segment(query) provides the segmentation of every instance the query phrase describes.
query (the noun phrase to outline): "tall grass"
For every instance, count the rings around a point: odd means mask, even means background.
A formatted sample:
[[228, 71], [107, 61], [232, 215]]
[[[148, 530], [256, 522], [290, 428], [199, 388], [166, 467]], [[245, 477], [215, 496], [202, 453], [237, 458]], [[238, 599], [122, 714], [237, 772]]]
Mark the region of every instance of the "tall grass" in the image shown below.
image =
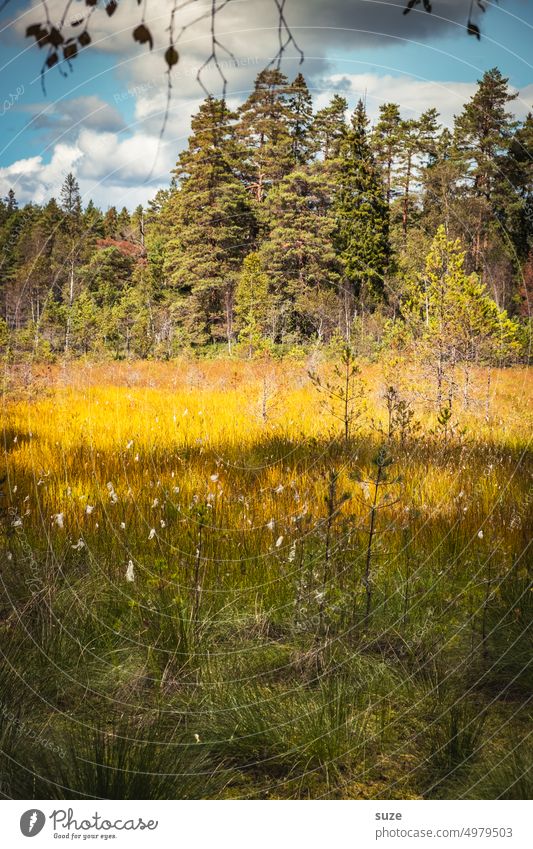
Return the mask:
[[[1, 746], [0, 792], [17, 798], [394, 797], [524, 794], [530, 784], [521, 753], [511, 755], [510, 742], [529, 721], [532, 580], [526, 556], [531, 527], [527, 392], [532, 374], [526, 369], [502, 371], [494, 377], [491, 415], [486, 418], [484, 373], [476, 375], [480, 401], [453, 413], [460, 426], [443, 437], [435, 411], [423, 405], [424, 387], [412, 382], [407, 427], [390, 427], [390, 389], [375, 364], [362, 369], [366, 405], [355, 432], [346, 434], [308, 378], [308, 363], [184, 362], [72, 366], [19, 382], [8, 375], [3, 405], [2, 589]], [[393, 459], [389, 486], [375, 488], [377, 455]], [[265, 380], [270, 388], [265, 416]]]

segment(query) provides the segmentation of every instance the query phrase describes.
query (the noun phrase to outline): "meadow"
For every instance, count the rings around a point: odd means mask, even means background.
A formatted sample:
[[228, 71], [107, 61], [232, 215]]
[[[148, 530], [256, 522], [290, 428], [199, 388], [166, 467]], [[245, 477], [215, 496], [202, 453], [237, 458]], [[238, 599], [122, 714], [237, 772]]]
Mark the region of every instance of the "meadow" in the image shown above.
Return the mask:
[[[430, 391], [415, 368], [367, 364], [354, 376], [348, 405], [332, 363], [324, 360], [182, 360], [173, 361], [6, 367], [3, 386], [2, 567], [0, 706], [0, 794], [10, 798], [531, 798], [532, 588], [528, 544], [531, 537], [531, 369], [475, 369], [447, 414], [428, 401]], [[392, 374], [404, 376], [396, 392], [389, 391]]]

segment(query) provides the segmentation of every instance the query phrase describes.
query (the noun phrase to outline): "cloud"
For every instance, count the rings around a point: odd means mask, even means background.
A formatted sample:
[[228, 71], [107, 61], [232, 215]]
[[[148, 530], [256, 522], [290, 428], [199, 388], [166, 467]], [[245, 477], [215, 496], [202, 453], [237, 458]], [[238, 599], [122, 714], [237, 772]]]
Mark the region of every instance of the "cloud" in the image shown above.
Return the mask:
[[43, 109], [41, 104], [33, 104], [27, 107], [31, 111], [35, 112], [34, 126], [41, 128], [51, 129], [55, 131], [69, 130], [74, 131], [82, 125], [86, 128], [113, 132], [123, 129], [125, 125], [124, 119], [118, 110], [96, 95], [89, 95], [67, 100], [62, 100]]
[[84, 129], [78, 135], [77, 146], [81, 154], [78, 169], [79, 177], [97, 181], [108, 181], [114, 185], [137, 186], [150, 178], [152, 174], [169, 180], [169, 173], [175, 162], [176, 155], [167, 144], [160, 144], [158, 137], [139, 132], [127, 138], [121, 139], [114, 133], [100, 133]]
[[431, 80], [422, 80], [407, 76], [380, 75], [373, 73], [352, 74], [336, 74], [324, 79], [320, 87], [324, 89], [320, 96], [322, 106], [334, 92], [341, 91], [352, 106], [358, 98], [365, 99], [370, 120], [376, 119], [381, 103], [392, 102], [399, 104], [403, 118], [418, 118], [423, 111], [435, 106], [440, 114], [440, 121], [447, 126], [452, 126], [454, 116], [460, 112], [463, 106], [474, 93], [477, 87], [475, 83], [459, 82], [439, 82]]
[[[464, 28], [468, 9], [466, 0], [433, 0], [433, 13], [429, 14], [417, 6], [408, 15], [402, 14], [407, 0], [287, 0], [285, 10], [286, 23], [303, 42], [323, 50], [340, 41], [359, 44], [374, 43], [376, 39], [423, 39], [444, 37], [458, 27]], [[242, 43], [248, 50], [254, 42], [264, 41], [266, 33], [270, 33], [271, 50], [277, 42], [278, 11], [274, 0], [230, 0], [218, 15], [217, 24], [220, 33]], [[93, 48], [105, 52], [138, 53], [143, 49], [132, 40], [132, 28], [141, 19], [141, 12], [131, 3], [119, 4], [116, 11], [110, 19], [101, 5], [95, 12], [90, 21]], [[208, 35], [210, 24], [209, 12], [211, 4], [208, 0], [183, 5], [176, 18], [175, 31], [188, 24], [183, 44]], [[156, 48], [165, 49], [168, 41], [167, 31], [174, 0], [148, 0], [142, 15], [153, 36]], [[42, 0], [33, 0], [12, 22], [19, 33], [23, 33], [30, 22], [43, 22]], [[48, 0], [49, 17], [52, 21], [61, 20], [66, 0]], [[74, 5], [66, 22], [83, 17], [86, 9]], [[80, 32], [81, 26], [70, 29], [73, 34]], [[487, 14], [492, 14], [489, 3]]]
[[0, 193], [4, 196], [10, 188], [14, 188], [19, 201], [41, 203], [57, 193], [67, 173], [75, 170], [75, 164], [80, 157], [81, 153], [75, 145], [57, 144], [54, 149], [53, 154], [49, 163], [45, 163], [41, 155], [19, 160], [5, 167], [0, 169]]
[[10, 188], [14, 188], [20, 203], [30, 202], [41, 203], [58, 194], [66, 175], [71, 171], [76, 175], [85, 201], [91, 198], [105, 208], [111, 204], [133, 206], [146, 202], [159, 188], [168, 186], [170, 179], [169, 175], [177, 156], [175, 148], [170, 145], [160, 145], [158, 138], [140, 132], [126, 138], [120, 138], [117, 134], [81, 129], [74, 143], [60, 143], [55, 145], [50, 162], [45, 162], [42, 155], [21, 159], [0, 170], [0, 195], [4, 196]]
[[108, 131], [113, 132], [119, 131], [125, 128], [125, 123], [124, 119], [118, 110], [95, 94], [71, 99], [63, 99], [55, 103], [49, 103], [45, 105], [41, 103], [33, 103], [18, 107], [18, 111], [26, 112], [33, 116], [30, 122], [28, 129], [39, 131], [39, 138], [44, 144], [49, 143], [64, 142], [75, 138], [82, 127], [104, 132]]

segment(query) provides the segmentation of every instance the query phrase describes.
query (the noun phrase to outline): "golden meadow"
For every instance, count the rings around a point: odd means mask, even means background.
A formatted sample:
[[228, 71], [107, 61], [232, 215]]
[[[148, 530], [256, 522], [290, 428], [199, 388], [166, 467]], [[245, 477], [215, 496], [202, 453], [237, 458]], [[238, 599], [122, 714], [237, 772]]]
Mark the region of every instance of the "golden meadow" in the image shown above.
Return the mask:
[[531, 794], [531, 747], [522, 739], [530, 721], [532, 596], [527, 548], [531, 533], [531, 468], [528, 444], [532, 371], [524, 368], [499, 370], [475, 372], [467, 404], [458, 392], [449, 423], [440, 422], [422, 379], [412, 370], [403, 387], [413, 415], [404, 431], [389, 433], [386, 392], [389, 376], [379, 365], [365, 365], [356, 381], [361, 395], [350, 438], [345, 440], [334, 407], [311, 380], [308, 371], [331, 378], [332, 363], [309, 361], [184, 360], [169, 363], [74, 364], [8, 371], [4, 374], [2, 520], [2, 748], [1, 793], [17, 798], [420, 798], [528, 798]]

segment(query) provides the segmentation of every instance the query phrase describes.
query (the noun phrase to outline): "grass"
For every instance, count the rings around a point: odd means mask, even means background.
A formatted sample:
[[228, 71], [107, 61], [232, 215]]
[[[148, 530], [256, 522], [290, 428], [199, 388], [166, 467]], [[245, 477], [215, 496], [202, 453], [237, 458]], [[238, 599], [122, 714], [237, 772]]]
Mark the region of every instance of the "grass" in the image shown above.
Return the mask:
[[[471, 403], [452, 409], [457, 426], [443, 436], [435, 410], [422, 399], [430, 393], [416, 375], [402, 378], [401, 396], [408, 399], [418, 426], [387, 439], [387, 385], [378, 364], [363, 367], [364, 408], [348, 441], [308, 376], [310, 363], [182, 360], [174, 363], [79, 364], [5, 371], [3, 404], [2, 595], [0, 618], [2, 641], [0, 739], [3, 752], [0, 793], [13, 798], [445, 798], [524, 798], [531, 781], [523, 748], [512, 749], [530, 723], [532, 594], [526, 547], [531, 536], [531, 468], [528, 450], [530, 369], [494, 371], [490, 415], [486, 416], [485, 373], [474, 373]], [[376, 456], [383, 445], [392, 461], [375, 500]], [[329, 364], [312, 362], [312, 371], [328, 372]]]

